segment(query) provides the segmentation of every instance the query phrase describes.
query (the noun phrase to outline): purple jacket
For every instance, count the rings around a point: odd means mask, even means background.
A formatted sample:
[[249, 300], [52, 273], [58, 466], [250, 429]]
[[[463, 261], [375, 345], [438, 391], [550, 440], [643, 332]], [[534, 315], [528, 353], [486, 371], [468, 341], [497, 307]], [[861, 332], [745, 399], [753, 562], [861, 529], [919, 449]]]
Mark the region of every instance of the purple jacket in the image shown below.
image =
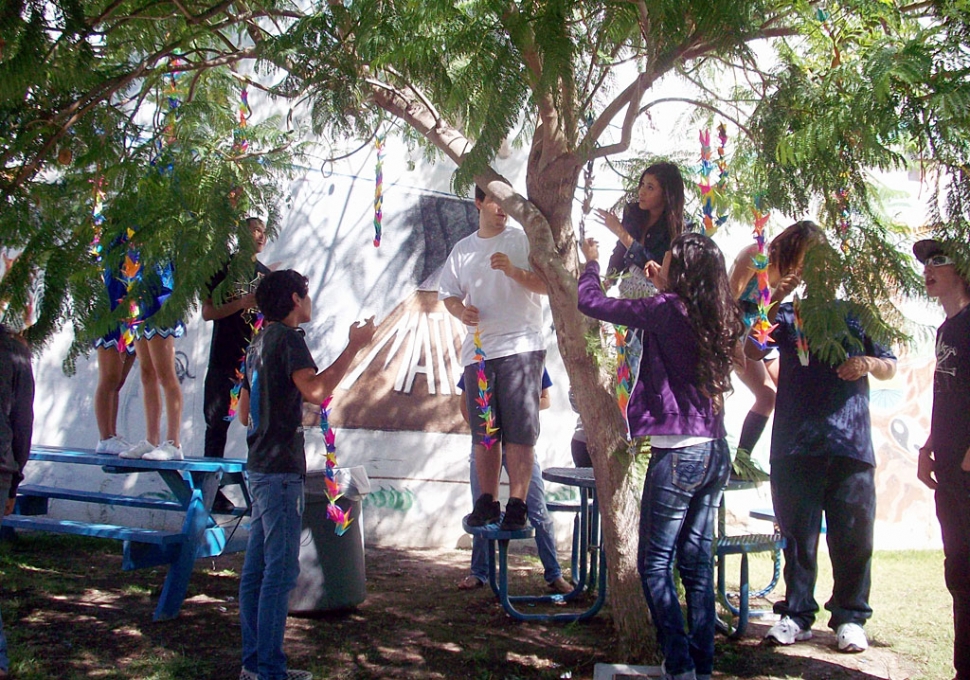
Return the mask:
[[578, 290], [579, 310], [593, 318], [643, 330], [643, 350], [637, 378], [630, 397], [626, 415], [632, 436], [659, 435], [682, 435], [721, 438], [725, 436], [723, 411], [715, 415], [711, 399], [703, 395], [695, 385], [697, 354], [697, 343], [685, 312], [676, 295], [664, 294], [633, 300], [609, 298], [601, 289], [598, 263], [590, 262], [579, 279]]

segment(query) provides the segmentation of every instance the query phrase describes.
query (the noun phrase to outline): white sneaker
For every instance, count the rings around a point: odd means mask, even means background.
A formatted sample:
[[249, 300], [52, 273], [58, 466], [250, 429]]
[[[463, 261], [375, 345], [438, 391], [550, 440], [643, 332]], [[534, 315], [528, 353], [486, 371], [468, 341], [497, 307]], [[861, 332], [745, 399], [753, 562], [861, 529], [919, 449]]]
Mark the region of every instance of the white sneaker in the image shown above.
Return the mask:
[[837, 631], [837, 642], [838, 650], [845, 653], [859, 653], [865, 651], [868, 647], [868, 641], [867, 636], [862, 626], [856, 623], [846, 623], [838, 626]]
[[123, 451], [118, 455], [122, 458], [131, 459], [141, 459], [146, 454], [154, 450], [157, 447], [146, 440], [141, 440], [140, 442]]
[[118, 455], [133, 446], [120, 436], [115, 435], [103, 440], [100, 440], [96, 446], [95, 453], [99, 454]]
[[182, 460], [183, 456], [181, 448], [174, 445], [171, 440], [167, 440], [151, 451], [144, 454], [142, 457], [145, 460], [163, 461], [168, 460]]
[[790, 645], [798, 641], [804, 641], [812, 638], [812, 630], [804, 630], [794, 621], [790, 617], [785, 616], [769, 630], [764, 639], [768, 644], [783, 645]]
[[240, 673], [239, 680], [260, 680], [257, 674], [246, 669], [243, 667]]
[[313, 676], [310, 672], [302, 670], [296, 670], [288, 669], [286, 673], [286, 680], [313, 680]]

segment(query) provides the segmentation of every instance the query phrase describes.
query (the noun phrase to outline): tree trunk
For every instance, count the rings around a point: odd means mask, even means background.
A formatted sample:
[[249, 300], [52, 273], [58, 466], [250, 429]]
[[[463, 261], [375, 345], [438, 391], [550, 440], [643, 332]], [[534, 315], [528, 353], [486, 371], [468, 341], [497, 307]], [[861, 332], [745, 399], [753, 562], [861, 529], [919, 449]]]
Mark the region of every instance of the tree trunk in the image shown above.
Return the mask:
[[523, 224], [529, 236], [532, 265], [546, 281], [559, 347], [587, 434], [595, 473], [603, 525], [603, 539], [608, 565], [608, 596], [619, 643], [619, 662], [658, 663], [659, 657], [655, 634], [637, 571], [639, 505], [643, 481], [643, 467], [637, 465], [627, 450], [626, 428], [613, 394], [613, 379], [588, 351], [587, 338], [590, 333], [598, 336], [599, 322], [592, 322], [577, 310], [577, 248], [570, 217], [580, 166], [570, 157], [548, 164], [540, 171], [531, 163], [526, 175], [530, 202], [521, 205], [523, 214], [510, 213]]

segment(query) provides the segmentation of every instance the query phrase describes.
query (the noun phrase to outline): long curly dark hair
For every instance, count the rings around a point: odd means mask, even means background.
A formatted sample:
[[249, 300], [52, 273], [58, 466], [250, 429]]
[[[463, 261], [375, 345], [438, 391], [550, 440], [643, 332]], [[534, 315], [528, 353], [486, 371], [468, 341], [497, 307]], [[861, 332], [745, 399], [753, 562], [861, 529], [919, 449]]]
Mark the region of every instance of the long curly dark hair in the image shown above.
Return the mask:
[[[683, 178], [677, 165], [669, 162], [657, 162], [647, 167], [640, 176], [638, 187], [642, 185], [646, 175], [650, 175], [655, 178], [662, 188], [665, 201], [663, 212], [658, 220], [657, 225], [662, 224], [667, 230], [671, 241], [685, 231], [684, 211], [685, 201], [685, 190]], [[646, 237], [646, 230], [644, 230], [640, 240]]]
[[677, 295], [686, 307], [688, 320], [696, 336], [698, 349], [697, 384], [701, 392], [712, 400], [715, 412], [719, 412], [723, 405], [723, 394], [731, 390], [732, 359], [744, 332], [740, 309], [731, 292], [723, 254], [716, 244], [708, 237], [695, 233], [683, 233], [672, 242], [666, 290]]

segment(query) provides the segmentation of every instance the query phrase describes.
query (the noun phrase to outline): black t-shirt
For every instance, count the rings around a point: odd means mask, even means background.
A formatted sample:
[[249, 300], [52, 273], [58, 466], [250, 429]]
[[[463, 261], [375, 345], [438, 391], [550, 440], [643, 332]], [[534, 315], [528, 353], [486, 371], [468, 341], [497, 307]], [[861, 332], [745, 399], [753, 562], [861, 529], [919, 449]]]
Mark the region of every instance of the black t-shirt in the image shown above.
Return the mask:
[[[241, 310], [226, 317], [214, 321], [209, 354], [209, 368], [233, 370], [238, 366], [252, 338], [253, 326], [256, 316], [255, 310]], [[261, 278], [271, 271], [264, 265], [256, 261], [249, 277], [232, 288], [232, 293], [224, 299], [224, 304], [255, 290]], [[229, 269], [228, 264], [213, 277], [207, 286], [210, 299], [216, 287], [226, 279]]]
[[934, 376], [934, 394], [931, 424], [934, 452], [937, 465], [936, 472], [958, 470], [965, 454], [970, 446], [970, 304], [952, 317], [947, 318], [938, 330], [936, 342], [936, 366]]
[[305, 341], [303, 330], [276, 322], [268, 325], [255, 337], [247, 353], [244, 386], [250, 393], [250, 422], [247, 435], [249, 449], [247, 467], [248, 471], [262, 473], [306, 473], [306, 463], [302, 425], [302, 396], [292, 379], [292, 374], [301, 369], [316, 367]]

